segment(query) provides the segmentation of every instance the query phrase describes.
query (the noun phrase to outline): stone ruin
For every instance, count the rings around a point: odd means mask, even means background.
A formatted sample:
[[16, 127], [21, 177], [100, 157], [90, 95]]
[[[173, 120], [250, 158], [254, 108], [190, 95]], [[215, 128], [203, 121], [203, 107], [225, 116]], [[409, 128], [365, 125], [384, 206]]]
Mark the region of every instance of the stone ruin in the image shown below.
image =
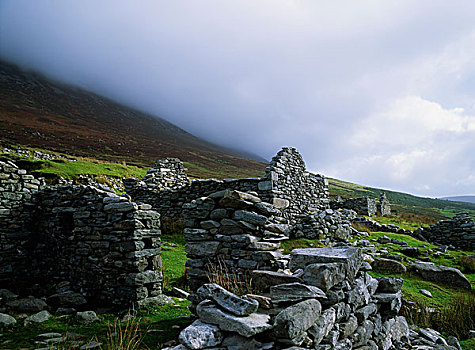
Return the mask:
[[467, 249], [471, 250], [475, 250], [475, 225], [474, 221], [468, 213], [458, 213], [451, 219], [445, 220], [441, 220], [434, 224], [427, 227], [422, 227], [413, 232], [426, 241], [441, 245], [452, 245], [455, 247]]
[[69, 186], [47, 187], [10, 161], [3, 159], [0, 163], [0, 283], [2, 287], [26, 294], [46, 296], [58, 293], [80, 293], [90, 305], [123, 307], [161, 295], [160, 221], [158, 213], [152, 210], [150, 205], [131, 202], [127, 197], [88, 186]]
[[[294, 148], [283, 148], [273, 159], [262, 178], [189, 181], [182, 163], [175, 159], [160, 160], [142, 180], [125, 180], [127, 191], [134, 199], [89, 186], [67, 186], [47, 187], [8, 160], [0, 160], [0, 280], [2, 286], [27, 293], [57, 293], [53, 297], [67, 297], [77, 292], [86, 297], [85, 303], [121, 307], [133, 304], [143, 305], [161, 295], [160, 216], [157, 211], [170, 217], [182, 216], [185, 229], [187, 259], [186, 272], [191, 288], [197, 292], [190, 296], [192, 310], [199, 319], [180, 333], [180, 344], [175, 350], [212, 348], [217, 349], [356, 349], [361, 350], [398, 348], [411, 344], [427, 344], [408, 328], [405, 318], [397, 315], [401, 305], [402, 279], [392, 278], [374, 279], [365, 272], [372, 268], [363, 259], [361, 249], [332, 243], [333, 247], [294, 250], [289, 256], [282, 253], [281, 242], [291, 237], [317, 238], [327, 243], [346, 240], [354, 231], [349, 224], [357, 214], [349, 209], [329, 209], [327, 180], [322, 176], [307, 172], [301, 156]], [[436, 237], [451, 230], [461, 229], [457, 239], [473, 239], [474, 224], [464, 215], [457, 215], [452, 221], [435, 224], [422, 233]], [[237, 284], [252, 288], [245, 296], [239, 296], [208, 281], [221, 272], [224, 265], [226, 273], [237, 278]], [[388, 213], [387, 200], [382, 195], [379, 211]]]
[[204, 197], [216, 192], [228, 189], [237, 190], [243, 192], [254, 192], [263, 200], [274, 205], [282, 210], [282, 216], [294, 224], [295, 216], [314, 211], [327, 209], [329, 201], [328, 181], [323, 175], [319, 175], [308, 172], [302, 157], [295, 148], [285, 147], [273, 158], [265, 170], [264, 176], [260, 178], [228, 179], [220, 181], [215, 179], [197, 180], [188, 181], [185, 175], [183, 166], [175, 159], [159, 162], [142, 180], [134, 179], [124, 179], [125, 191], [131, 196], [134, 201], [151, 204], [163, 217], [180, 217], [182, 213], [182, 206], [197, 198]]
[[330, 201], [330, 207], [333, 209], [347, 209], [355, 211], [358, 215], [373, 216], [377, 216], [378, 214], [381, 216], [391, 216], [391, 208], [389, 200], [387, 198], [385, 193], [381, 193], [380, 196], [379, 202], [376, 201], [376, 199], [366, 196], [355, 198], [346, 198], [344, 199], [339, 196]]
[[377, 205], [377, 209], [381, 216], [390, 216], [391, 214], [391, 208], [389, 200], [387, 198], [385, 193], [382, 193], [381, 192], [379, 201]]

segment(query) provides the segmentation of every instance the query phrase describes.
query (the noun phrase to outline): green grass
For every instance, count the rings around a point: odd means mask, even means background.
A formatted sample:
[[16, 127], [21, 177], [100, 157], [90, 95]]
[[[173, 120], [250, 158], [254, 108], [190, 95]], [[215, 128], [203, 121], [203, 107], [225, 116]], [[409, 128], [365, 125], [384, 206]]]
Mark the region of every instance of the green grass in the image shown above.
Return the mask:
[[162, 258], [163, 272], [164, 283], [163, 288], [165, 292], [170, 291], [174, 286], [182, 289], [186, 289], [185, 270], [186, 254], [184, 248], [185, 243], [183, 235], [162, 235], [162, 246], [169, 246], [172, 242], [171, 249], [163, 249], [161, 254]]
[[116, 163], [101, 162], [94, 160], [90, 160], [80, 159], [76, 161], [69, 161], [61, 159], [55, 160], [36, 161], [29, 158], [8, 154], [0, 154], [14, 159], [19, 167], [27, 170], [31, 174], [44, 177], [47, 179], [54, 179], [60, 177], [73, 180], [77, 178], [79, 175], [108, 176], [119, 178], [130, 177], [135, 177], [142, 178], [146, 173], [146, 169], [139, 168], [135, 166], [127, 165]]
[[312, 240], [304, 238], [299, 238], [297, 239], [293, 239], [285, 240], [281, 242], [281, 246], [284, 250], [284, 254], [289, 254], [293, 249], [304, 248], [317, 248], [325, 246], [317, 239]]
[[472, 339], [469, 339], [461, 341], [460, 342], [462, 349], [465, 350], [475, 349], [475, 338], [470, 338]]
[[388, 225], [392, 224], [401, 227], [402, 229], [409, 230], [413, 231], [425, 225], [415, 222], [411, 222], [399, 216], [393, 216], [387, 217], [379, 216], [377, 217], [371, 217], [371, 219], [375, 220], [381, 224]]
[[[3, 335], [0, 339], [0, 349], [36, 348], [34, 342], [38, 339], [38, 335], [42, 333], [53, 332], [64, 334], [67, 332], [73, 332], [82, 335], [81, 341], [90, 341], [96, 339], [100, 342], [105, 343], [107, 336], [109, 325], [112, 325], [117, 316], [112, 314], [104, 314], [99, 316], [100, 320], [89, 325], [83, 325], [78, 323], [69, 316], [54, 316], [49, 320], [43, 323], [25, 327], [18, 323], [13, 327], [2, 331]], [[137, 315], [137, 319], [141, 332], [144, 336], [144, 344], [150, 348], [155, 349], [159, 348], [161, 344], [172, 340], [176, 340], [180, 331], [191, 323], [189, 310], [187, 308], [190, 302], [174, 298], [175, 303], [152, 307], [145, 310], [140, 310]]]

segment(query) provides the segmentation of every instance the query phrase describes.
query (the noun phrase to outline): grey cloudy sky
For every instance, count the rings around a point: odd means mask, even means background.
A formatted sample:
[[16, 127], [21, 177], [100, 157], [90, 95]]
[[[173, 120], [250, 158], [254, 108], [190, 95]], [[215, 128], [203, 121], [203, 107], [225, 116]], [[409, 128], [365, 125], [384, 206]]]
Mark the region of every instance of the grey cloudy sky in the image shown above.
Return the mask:
[[192, 133], [214, 142], [247, 150], [269, 158], [283, 146], [295, 146], [302, 152], [309, 170], [353, 182], [429, 196], [475, 193], [475, 1], [407, 0], [307, 0], [190, 0], [156, 1], [48, 0], [0, 0], [0, 56], [69, 83], [75, 84], [165, 118]]

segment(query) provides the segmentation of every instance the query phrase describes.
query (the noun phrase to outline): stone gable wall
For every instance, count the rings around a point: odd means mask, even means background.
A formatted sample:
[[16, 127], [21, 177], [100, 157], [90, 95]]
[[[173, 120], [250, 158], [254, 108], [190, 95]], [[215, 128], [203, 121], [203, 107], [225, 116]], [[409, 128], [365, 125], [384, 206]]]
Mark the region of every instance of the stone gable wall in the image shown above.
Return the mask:
[[390, 216], [391, 214], [391, 209], [389, 200], [387, 198], [385, 193], [381, 193], [380, 195], [380, 199], [377, 205], [377, 209], [379, 212], [381, 216]]
[[0, 183], [1, 212], [0, 229], [0, 279], [2, 287], [29, 294], [46, 293], [65, 283], [74, 291], [83, 294], [89, 303], [103, 306], [126, 305], [161, 294], [160, 222], [158, 213], [152, 210], [150, 205], [133, 203], [126, 198], [88, 186], [65, 186], [38, 188], [39, 182], [11, 163], [1, 162]]
[[[171, 164], [161, 160], [161, 170], [169, 179], [169, 185], [161, 181], [159, 187], [147, 174], [142, 180], [132, 179], [124, 179], [125, 191], [131, 196], [134, 201], [151, 204], [155, 210], [159, 211], [163, 217], [179, 217], [182, 213], [182, 205], [198, 198], [207, 196], [215, 192], [230, 189], [246, 192], [254, 192], [264, 201], [271, 203], [282, 210], [283, 217], [292, 221], [296, 215], [328, 208], [328, 183], [324, 176], [307, 172], [302, 157], [295, 148], [283, 148], [271, 161], [262, 178], [230, 179], [221, 181], [213, 179], [201, 180], [196, 180], [189, 182], [183, 181], [183, 168], [176, 166], [176, 158]], [[151, 173], [155, 173], [154, 177], [160, 179], [162, 175], [157, 174], [158, 165]], [[177, 175], [177, 180], [173, 180], [173, 174]]]

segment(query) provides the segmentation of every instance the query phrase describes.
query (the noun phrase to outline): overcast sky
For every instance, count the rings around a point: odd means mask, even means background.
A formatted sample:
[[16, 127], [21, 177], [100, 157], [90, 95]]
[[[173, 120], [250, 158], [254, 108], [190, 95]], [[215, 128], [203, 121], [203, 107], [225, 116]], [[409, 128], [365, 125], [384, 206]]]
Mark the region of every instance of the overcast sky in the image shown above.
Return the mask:
[[475, 1], [335, 0], [225, 0], [122, 1], [80, 0], [0, 0], [0, 57], [40, 71], [56, 79], [75, 84], [162, 117], [198, 136], [217, 143], [243, 149], [270, 158], [283, 146], [296, 146], [303, 155], [309, 170], [352, 182], [428, 196], [475, 194]]

